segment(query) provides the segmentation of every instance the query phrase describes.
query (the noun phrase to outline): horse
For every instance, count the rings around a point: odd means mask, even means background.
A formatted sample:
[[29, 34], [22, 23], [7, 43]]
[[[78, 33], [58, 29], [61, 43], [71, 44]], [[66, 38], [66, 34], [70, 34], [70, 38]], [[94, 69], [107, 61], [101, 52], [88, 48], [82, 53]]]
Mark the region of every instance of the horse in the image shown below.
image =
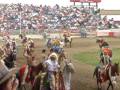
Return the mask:
[[62, 52], [59, 56], [59, 57], [58, 61], [60, 66], [60, 71], [62, 72], [64, 87], [65, 85], [65, 90], [71, 90], [71, 76], [75, 71], [74, 65], [72, 64], [71, 60], [67, 59], [67, 57], [66, 57], [64, 52]]
[[118, 76], [119, 74], [119, 63], [117, 63], [110, 65], [109, 67], [109, 64], [106, 70], [105, 68], [103, 72], [101, 72], [101, 67], [99, 65], [95, 68], [94, 72], [93, 77], [96, 76], [97, 82], [98, 90], [101, 90], [102, 89], [102, 85], [101, 84], [105, 82], [109, 81], [109, 86], [108, 84], [107, 90], [109, 90], [109, 89], [111, 85], [112, 90], [114, 90], [113, 82], [115, 82], [115, 80], [112, 80], [112, 78]]
[[71, 79], [72, 75], [75, 71], [74, 65], [73, 65], [71, 61], [68, 60], [65, 64], [63, 71], [63, 76], [64, 80], [65, 90], [71, 90]]
[[[51, 90], [50, 85], [50, 83], [48, 79], [48, 72], [45, 76], [44, 72], [43, 74], [39, 74], [37, 77], [33, 86], [33, 90]], [[60, 72], [56, 73], [56, 75], [55, 80], [56, 78], [55, 83], [56, 81], [55, 85], [56, 83], [55, 87], [56, 85], [55, 89], [56, 88], [55, 90], [65, 90], [64, 81], [63, 80], [63, 76], [61, 72]], [[44, 77], [43, 78], [43, 76], [44, 76]], [[58, 85], [58, 86], [57, 87], [57, 85]]]
[[39, 75], [40, 72], [44, 72], [44, 68], [42, 63], [40, 63], [36, 66], [33, 66], [23, 65], [19, 70], [17, 74], [17, 77], [19, 81], [19, 86], [20, 90], [27, 90], [25, 86], [26, 83], [30, 83], [32, 85], [32, 89], [33, 88], [35, 80], [37, 75]]
[[[34, 84], [33, 89], [34, 90], [52, 90], [50, 87], [50, 81], [48, 80], [49, 76], [47, 71], [46, 74], [47, 75], [44, 75], [44, 73], [37, 76], [37, 77]], [[55, 72], [55, 90], [65, 90], [64, 82], [62, 73], [61, 72], [57, 72], [56, 74]], [[43, 77], [42, 78], [43, 75], [45, 76]]]
[[[40, 74], [36, 76], [36, 78], [35, 82], [33, 86], [33, 90], [51, 90], [50, 85], [49, 76], [49, 72], [45, 72], [48, 73], [43, 77], [42, 78], [42, 73], [40, 73]], [[54, 90], [65, 90], [64, 81], [63, 77], [63, 73], [61, 73], [60, 71], [53, 74], [55, 74], [55, 80], [56, 84], [55, 82], [56, 86], [55, 84], [56, 88], [55, 86], [56, 89]], [[60, 56], [61, 57], [64, 55]]]
[[6, 66], [10, 69], [14, 67], [15, 67], [15, 62], [14, 64], [15, 58], [15, 56], [13, 52], [10, 53], [10, 54], [3, 58], [3, 62], [4, 61]]
[[72, 40], [71, 36], [67, 37], [69, 36], [64, 36], [64, 41], [66, 48], [69, 42], [69, 46], [71, 49], [72, 44], [71, 46], [72, 42]]
[[35, 81], [36, 82], [34, 82], [32, 90], [51, 90], [50, 87], [50, 85], [48, 79], [48, 75], [45, 71], [45, 73], [41, 73], [41, 72], [36, 76]]

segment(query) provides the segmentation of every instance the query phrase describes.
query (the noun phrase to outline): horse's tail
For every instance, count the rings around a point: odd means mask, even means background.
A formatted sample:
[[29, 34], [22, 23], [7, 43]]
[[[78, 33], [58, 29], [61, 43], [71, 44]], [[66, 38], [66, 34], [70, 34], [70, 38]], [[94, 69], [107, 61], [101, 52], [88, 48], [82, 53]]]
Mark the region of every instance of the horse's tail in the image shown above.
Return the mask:
[[94, 70], [93, 77], [94, 78], [95, 74], [97, 77], [97, 73], [99, 68], [97, 65]]
[[96, 74], [96, 67], [93, 74], [93, 79]]

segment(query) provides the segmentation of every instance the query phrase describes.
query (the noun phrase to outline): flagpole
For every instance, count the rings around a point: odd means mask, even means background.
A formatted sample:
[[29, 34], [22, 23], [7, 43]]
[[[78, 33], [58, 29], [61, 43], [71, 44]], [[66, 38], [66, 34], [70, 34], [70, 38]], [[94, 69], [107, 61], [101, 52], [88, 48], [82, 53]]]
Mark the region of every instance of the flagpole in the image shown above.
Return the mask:
[[22, 33], [21, 28], [22, 30], [22, 9], [21, 4], [20, 2], [19, 6], [20, 18], [20, 29], [19, 33], [21, 34]]
[[22, 33], [21, 30], [21, 10], [20, 13], [20, 35]]

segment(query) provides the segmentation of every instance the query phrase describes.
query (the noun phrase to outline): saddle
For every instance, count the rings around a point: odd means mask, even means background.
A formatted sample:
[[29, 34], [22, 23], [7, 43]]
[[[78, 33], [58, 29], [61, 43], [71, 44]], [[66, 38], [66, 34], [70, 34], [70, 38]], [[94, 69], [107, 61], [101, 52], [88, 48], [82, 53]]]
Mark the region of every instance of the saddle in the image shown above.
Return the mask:
[[99, 78], [101, 82], [105, 82], [107, 78], [107, 75], [111, 66], [112, 65], [107, 64], [107, 65], [102, 67], [99, 71], [99, 74], [100, 78]]

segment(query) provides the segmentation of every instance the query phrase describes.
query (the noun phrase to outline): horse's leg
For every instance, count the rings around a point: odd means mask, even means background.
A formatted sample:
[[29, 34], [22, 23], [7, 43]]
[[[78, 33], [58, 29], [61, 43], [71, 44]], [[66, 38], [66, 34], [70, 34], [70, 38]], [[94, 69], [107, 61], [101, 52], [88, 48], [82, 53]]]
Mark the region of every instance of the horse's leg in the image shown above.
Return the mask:
[[112, 89], [113, 90], [114, 90], [114, 88], [112, 82], [110, 80], [110, 85]]
[[68, 47], [67, 42], [66, 43], [66, 47]]
[[66, 41], [63, 43], [65, 43], [65, 47], [67, 47]]
[[71, 47], [71, 41], [69, 42], [70, 44], [70, 49]]
[[111, 81], [109, 81], [109, 86], [108, 84], [107, 90], [109, 90], [110, 85], [112, 89], [113, 90], [114, 90], [114, 89], [113, 85]]
[[17, 89], [20, 90], [27, 90], [25, 86], [26, 85], [22, 85]]
[[109, 90], [109, 88], [111, 85], [110, 81], [109, 84], [107, 88], [107, 90]]
[[100, 90], [99, 83], [98, 79], [97, 81], [97, 86], [98, 90]]
[[100, 82], [100, 90], [102, 90], [102, 86]]
[[98, 90], [101, 90], [102, 88], [101, 84], [98, 79], [97, 82]]
[[100, 76], [100, 74], [98, 70], [97, 72], [97, 76], [96, 74], [97, 80], [98, 90], [101, 90], [102, 88], [100, 80], [99, 82]]

